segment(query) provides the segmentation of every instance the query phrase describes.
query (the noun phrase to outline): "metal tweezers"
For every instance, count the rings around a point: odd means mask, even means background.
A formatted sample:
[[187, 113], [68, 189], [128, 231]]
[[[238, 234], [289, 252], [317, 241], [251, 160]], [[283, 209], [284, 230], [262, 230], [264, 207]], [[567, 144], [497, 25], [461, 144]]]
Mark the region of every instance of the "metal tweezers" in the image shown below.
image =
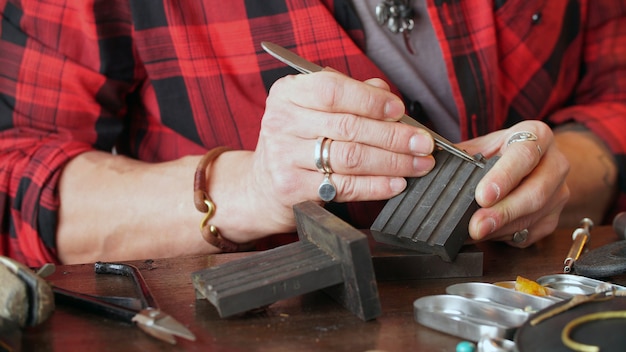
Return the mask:
[[161, 311], [144, 280], [140, 272], [135, 266], [128, 264], [95, 262], [94, 269], [97, 274], [113, 274], [131, 277], [139, 294], [139, 298], [127, 297], [112, 297], [91, 295], [75, 292], [54, 286], [55, 303], [70, 305], [76, 307], [111, 318], [135, 324], [145, 332], [154, 337], [172, 344], [176, 343], [175, 335], [195, 342], [195, 335], [184, 326], [169, 315]]
[[[261, 45], [264, 50], [278, 60], [304, 74], [322, 71], [324, 68], [301, 57], [289, 50], [276, 44], [269, 42], [262, 42]], [[428, 128], [414, 119], [407, 115], [403, 115], [400, 122], [414, 126], [425, 130], [430, 133], [434, 140], [436, 146], [448, 152], [457, 157], [459, 157], [483, 169], [485, 165], [484, 160], [473, 157], [466, 152], [460, 149], [447, 139]]]

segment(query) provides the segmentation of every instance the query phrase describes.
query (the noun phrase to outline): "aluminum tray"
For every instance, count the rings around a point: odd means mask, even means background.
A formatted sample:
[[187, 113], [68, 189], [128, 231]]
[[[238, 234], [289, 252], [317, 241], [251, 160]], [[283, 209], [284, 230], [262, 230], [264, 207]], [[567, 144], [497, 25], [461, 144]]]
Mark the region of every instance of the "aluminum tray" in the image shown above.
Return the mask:
[[465, 283], [455, 284], [447, 287], [446, 293], [465, 297], [474, 300], [494, 304], [510, 310], [518, 310], [527, 313], [533, 313], [543, 309], [559, 301], [553, 298], [536, 296], [512, 290], [492, 284], [477, 282], [469, 282]]
[[611, 286], [616, 290], [626, 290], [626, 287], [597, 280], [582, 276], [569, 274], [557, 274], [553, 275], [549, 275], [538, 278], [537, 283], [557, 291], [565, 292], [572, 295], [579, 294], [591, 294], [604, 288], [610, 288]]
[[422, 297], [414, 301], [414, 317], [417, 322], [430, 328], [468, 340], [477, 341], [483, 336], [494, 338], [512, 339], [516, 329], [524, 323], [528, 317], [528, 313], [518, 310], [512, 310], [488, 303], [456, 295], [445, 294]]
[[[575, 295], [564, 291], [557, 290], [549, 287], [544, 286], [549, 295], [545, 297], [552, 300], [556, 302], [572, 298]], [[500, 281], [498, 282], [494, 282], [493, 284], [500, 287], [511, 290], [515, 290], [516, 281]]]

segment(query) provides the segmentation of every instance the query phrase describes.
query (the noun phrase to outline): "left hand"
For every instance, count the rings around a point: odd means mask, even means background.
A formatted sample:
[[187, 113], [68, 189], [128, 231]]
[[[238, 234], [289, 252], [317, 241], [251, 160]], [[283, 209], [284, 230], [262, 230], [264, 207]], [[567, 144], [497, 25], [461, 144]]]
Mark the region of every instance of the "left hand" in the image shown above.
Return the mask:
[[[560, 214], [569, 198], [569, 189], [565, 181], [569, 170], [569, 162], [555, 145], [553, 132], [545, 123], [538, 121], [524, 121], [508, 129], [496, 132], [461, 143], [458, 146], [471, 154], [482, 153], [487, 159], [497, 154], [501, 154], [500, 158], [492, 168], [477, 185], [475, 196], [481, 208], [473, 214], [469, 224], [469, 232], [472, 239], [478, 241], [489, 239], [505, 241], [510, 244], [519, 247], [526, 247], [553, 232], [558, 224]], [[525, 131], [530, 132], [537, 136], [537, 140], [526, 140], [507, 143], [515, 133]], [[527, 229], [527, 240], [520, 242], [513, 242], [513, 234]]]

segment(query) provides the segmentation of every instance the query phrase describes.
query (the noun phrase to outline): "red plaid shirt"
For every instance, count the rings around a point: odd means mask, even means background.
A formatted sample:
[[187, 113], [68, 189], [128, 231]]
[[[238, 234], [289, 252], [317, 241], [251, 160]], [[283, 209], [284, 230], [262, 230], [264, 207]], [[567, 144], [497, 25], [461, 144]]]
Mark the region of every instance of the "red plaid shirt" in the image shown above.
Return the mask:
[[[277, 78], [295, 72], [269, 56], [260, 47], [261, 41], [272, 41], [292, 49], [307, 58], [360, 79], [383, 75], [362, 52], [363, 32], [348, 0], [181, 1], [149, 0], [0, 0], [2, 19], [0, 30], [0, 252], [32, 265], [56, 261], [55, 234], [59, 202], [57, 186], [61, 169], [71, 157], [91, 149], [116, 150], [141, 160], [157, 162], [205, 152], [209, 148], [222, 145], [251, 150], [255, 148], [268, 89]], [[621, 191], [615, 211], [626, 207], [624, 157], [626, 141], [626, 7], [621, 0], [486, 1], [482, 0], [428, 0], [428, 9], [442, 47], [451, 87], [459, 112], [462, 138], [469, 138], [509, 126], [525, 119], [541, 119], [555, 125], [574, 120], [581, 122], [605, 140], [619, 161]], [[368, 215], [354, 226], [367, 227], [381, 208], [379, 203], [350, 204], [351, 212]]]

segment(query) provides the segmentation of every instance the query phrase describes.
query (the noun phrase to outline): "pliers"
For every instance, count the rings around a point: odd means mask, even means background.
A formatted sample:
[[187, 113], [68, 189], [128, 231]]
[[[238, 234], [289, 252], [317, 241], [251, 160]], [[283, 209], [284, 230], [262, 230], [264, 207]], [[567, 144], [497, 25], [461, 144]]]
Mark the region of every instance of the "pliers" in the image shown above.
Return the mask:
[[53, 290], [56, 304], [66, 304], [81, 308], [108, 317], [136, 324], [142, 330], [152, 336], [172, 344], [176, 343], [175, 335], [195, 342], [195, 335], [184, 326], [169, 315], [160, 310], [141, 273], [135, 266], [128, 264], [95, 262], [94, 267], [96, 274], [112, 274], [132, 277], [136, 290], [140, 292], [137, 305], [137, 299], [128, 297], [115, 297], [97, 296], [75, 292], [54, 286]]

